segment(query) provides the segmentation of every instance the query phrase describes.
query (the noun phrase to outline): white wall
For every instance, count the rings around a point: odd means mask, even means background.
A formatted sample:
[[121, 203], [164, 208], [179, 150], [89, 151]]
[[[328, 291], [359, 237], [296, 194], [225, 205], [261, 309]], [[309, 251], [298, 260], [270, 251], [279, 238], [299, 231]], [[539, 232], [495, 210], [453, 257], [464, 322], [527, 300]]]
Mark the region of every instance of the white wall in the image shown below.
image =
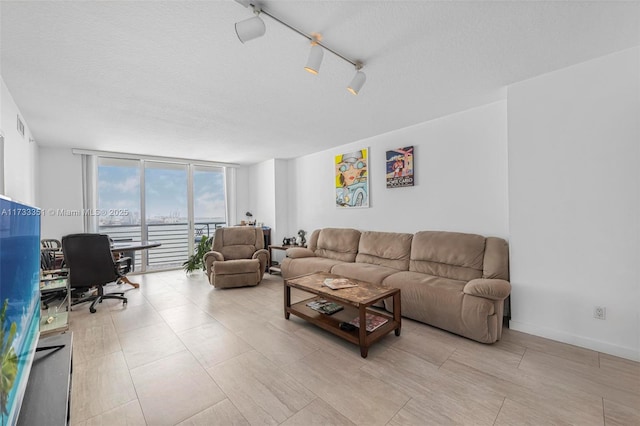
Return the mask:
[[288, 206], [289, 194], [289, 160], [275, 159], [275, 194], [274, 198], [275, 218], [275, 223], [271, 238], [272, 244], [281, 244], [283, 238], [297, 236], [297, 229], [290, 228], [289, 209], [280, 207], [284, 206]]
[[233, 193], [229, 192], [227, 202], [231, 203], [229, 207], [230, 209], [231, 217], [227, 218], [227, 221], [229, 225], [239, 224], [241, 220], [245, 220], [245, 211], [251, 211], [249, 203], [250, 196], [249, 171], [249, 167], [237, 167], [234, 173], [235, 179], [235, 183], [231, 185], [227, 184], [227, 191], [233, 191]]
[[75, 210], [79, 211], [83, 210], [82, 170], [81, 155], [73, 155], [71, 148], [60, 148], [40, 147], [39, 158], [40, 176], [39, 180], [40, 194], [40, 207], [44, 210], [41, 225], [42, 238], [54, 238], [60, 240], [62, 236], [74, 233], [84, 232], [83, 216], [64, 215], [60, 210]]
[[252, 212], [254, 220], [272, 228], [272, 234], [276, 229], [276, 206], [275, 195], [276, 191], [275, 180], [275, 173], [276, 159], [271, 159], [248, 167], [249, 181], [248, 189], [249, 197], [248, 209], [237, 212], [243, 221], [247, 218], [243, 215], [247, 210]]
[[[38, 197], [38, 189], [36, 184], [38, 180], [38, 145], [34, 142], [30, 142], [33, 138], [28, 126], [2, 78], [0, 76], [0, 128], [4, 136], [4, 155], [1, 173], [4, 177], [4, 194], [13, 199], [30, 205], [39, 206]], [[17, 131], [17, 118], [19, 114], [25, 127], [25, 135], [23, 136]]]
[[[352, 227], [356, 229], [401, 232], [413, 232], [421, 230], [444, 230], [473, 233], [508, 238], [506, 102], [501, 101], [417, 125], [290, 161], [289, 206], [290, 230], [304, 229], [309, 232], [322, 227]], [[350, 209], [335, 208], [334, 169], [334, 155], [369, 147], [370, 208]], [[412, 145], [415, 147], [415, 187], [386, 189], [385, 151]]]
[[[640, 361], [640, 48], [634, 48], [515, 84], [508, 89], [510, 235], [512, 296], [512, 328]], [[606, 321], [593, 319], [594, 305], [606, 306]]]

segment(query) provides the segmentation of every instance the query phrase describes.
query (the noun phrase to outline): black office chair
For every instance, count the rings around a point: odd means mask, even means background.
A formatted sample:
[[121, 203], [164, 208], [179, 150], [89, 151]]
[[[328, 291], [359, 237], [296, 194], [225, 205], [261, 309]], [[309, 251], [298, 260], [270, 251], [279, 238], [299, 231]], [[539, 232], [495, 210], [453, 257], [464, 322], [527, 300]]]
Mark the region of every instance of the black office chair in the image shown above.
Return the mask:
[[128, 301], [123, 292], [105, 294], [103, 288], [107, 283], [115, 282], [131, 270], [131, 258], [125, 257], [115, 261], [111, 252], [109, 237], [103, 234], [85, 234], [66, 235], [62, 239], [62, 246], [66, 264], [69, 269], [69, 283], [72, 290], [85, 291], [97, 286], [97, 294], [82, 298], [72, 302], [72, 305], [92, 301], [90, 308], [91, 314], [96, 312], [95, 305], [105, 299], [121, 299], [125, 305]]

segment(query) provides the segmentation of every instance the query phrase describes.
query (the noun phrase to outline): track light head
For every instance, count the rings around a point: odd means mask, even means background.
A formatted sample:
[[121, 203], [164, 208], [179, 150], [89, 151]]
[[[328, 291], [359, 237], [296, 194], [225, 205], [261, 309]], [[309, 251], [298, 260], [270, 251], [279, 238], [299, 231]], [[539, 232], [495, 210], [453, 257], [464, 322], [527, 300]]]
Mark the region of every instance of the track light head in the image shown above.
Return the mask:
[[313, 38], [311, 42], [311, 48], [308, 60], [306, 66], [303, 68], [307, 71], [315, 75], [319, 74], [319, 70], [323, 59], [324, 51], [323, 47], [319, 43], [322, 37], [318, 34], [313, 34]]
[[359, 92], [362, 88], [366, 81], [366, 76], [361, 70], [364, 65], [360, 62], [356, 62], [355, 68], [356, 72], [351, 82], [347, 88], [348, 91], [354, 95], [358, 95]]
[[258, 16], [261, 10], [254, 8], [254, 12], [256, 16], [242, 21], [235, 24], [236, 33], [239, 39], [243, 44], [246, 42], [262, 36], [266, 33], [266, 27], [264, 21]]

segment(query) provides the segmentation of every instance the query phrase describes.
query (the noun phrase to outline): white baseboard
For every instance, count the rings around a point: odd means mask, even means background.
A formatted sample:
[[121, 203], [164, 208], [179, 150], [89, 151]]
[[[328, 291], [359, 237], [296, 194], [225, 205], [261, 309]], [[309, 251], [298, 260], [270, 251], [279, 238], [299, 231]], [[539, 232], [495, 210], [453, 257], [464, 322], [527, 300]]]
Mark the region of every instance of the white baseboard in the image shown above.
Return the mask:
[[530, 324], [510, 320], [509, 324], [509, 328], [513, 330], [542, 337], [561, 342], [585, 348], [634, 361], [640, 362], [640, 349], [636, 349], [632, 348], [615, 345], [610, 343], [596, 340], [587, 337], [579, 336], [548, 328]]

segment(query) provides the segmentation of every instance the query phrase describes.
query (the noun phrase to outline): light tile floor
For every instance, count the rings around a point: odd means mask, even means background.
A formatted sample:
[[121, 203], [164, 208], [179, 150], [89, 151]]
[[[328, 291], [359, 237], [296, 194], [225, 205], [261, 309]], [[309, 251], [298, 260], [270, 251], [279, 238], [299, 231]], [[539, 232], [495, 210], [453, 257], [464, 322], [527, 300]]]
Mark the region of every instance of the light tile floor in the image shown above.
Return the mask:
[[[74, 341], [74, 367], [72, 379], [71, 425], [263, 425], [412, 425], [437, 424], [512, 425], [529, 424], [640, 425], [640, 364], [616, 357], [505, 329], [502, 340], [493, 345], [481, 344], [404, 318], [401, 337], [391, 334], [370, 348], [367, 360], [360, 357], [358, 348], [293, 316], [285, 321], [283, 313], [283, 287], [281, 277], [267, 275], [258, 287], [222, 290], [212, 288], [203, 275], [187, 277], [182, 270], [133, 276], [141, 288], [127, 290], [128, 305], [110, 299], [99, 305], [97, 313], [90, 315], [87, 304], [75, 306], [70, 318]], [[300, 301], [304, 295], [298, 291], [293, 297]]]

